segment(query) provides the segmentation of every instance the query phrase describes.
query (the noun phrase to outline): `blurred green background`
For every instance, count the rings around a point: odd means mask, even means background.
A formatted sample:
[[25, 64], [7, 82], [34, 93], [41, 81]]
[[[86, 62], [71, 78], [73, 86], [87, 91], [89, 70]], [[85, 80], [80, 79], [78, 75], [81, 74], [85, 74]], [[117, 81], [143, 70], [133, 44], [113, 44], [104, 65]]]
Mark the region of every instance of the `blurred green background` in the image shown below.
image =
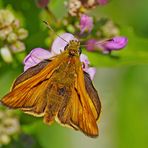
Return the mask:
[[[90, 54], [85, 51], [88, 55], [93, 65], [97, 65], [97, 73], [94, 80], [94, 84], [100, 95], [102, 104], [102, 113], [99, 125], [100, 131], [99, 137], [95, 139], [88, 138], [81, 133], [67, 128], [62, 127], [56, 123], [49, 127], [49, 126], [43, 124], [42, 119], [38, 119], [19, 112], [21, 126], [21, 130], [28, 136], [25, 140], [20, 136], [14, 137], [9, 145], [1, 146], [4, 147], [26, 147], [56, 148], [60, 147], [67, 148], [138, 148], [148, 148], [148, 14], [148, 1], [146, 0], [141, 1], [137, 0], [111, 0], [108, 5], [98, 8], [91, 13], [96, 16], [108, 16], [120, 26], [121, 34], [129, 38], [129, 43], [126, 49], [116, 54], [121, 57], [120, 61], [111, 59], [95, 53]], [[22, 21], [25, 28], [29, 30], [29, 36], [26, 41], [27, 48], [26, 52], [28, 52], [35, 47], [46, 47], [47, 45], [45, 39], [48, 35], [47, 30], [42, 28], [40, 18], [43, 14], [42, 10], [36, 7], [34, 1], [26, 0], [22, 0], [18, 2], [18, 0], [2, 0], [0, 3], [1, 8], [9, 7], [9, 8], [14, 10]], [[0, 95], [1, 97], [8, 92], [12, 82], [21, 72], [23, 68], [23, 65], [11, 64], [1, 64], [0, 71]], [[51, 8], [57, 17], [62, 17], [63, 13], [59, 15], [59, 10], [63, 8], [63, 1], [57, 0], [53, 0], [51, 3]]]

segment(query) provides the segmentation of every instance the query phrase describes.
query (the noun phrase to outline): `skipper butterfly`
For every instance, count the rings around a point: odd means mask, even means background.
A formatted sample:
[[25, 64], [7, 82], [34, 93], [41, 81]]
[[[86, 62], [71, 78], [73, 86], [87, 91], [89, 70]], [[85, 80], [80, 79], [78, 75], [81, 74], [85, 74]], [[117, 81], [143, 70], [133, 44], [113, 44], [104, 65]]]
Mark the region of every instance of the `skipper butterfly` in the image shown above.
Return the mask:
[[20, 75], [15, 81], [13, 85], [12, 89], [7, 95], [2, 98], [1, 102], [10, 108], [15, 109], [19, 109], [28, 114], [38, 117], [43, 117], [44, 122], [50, 125], [54, 120], [62, 125], [66, 126], [71, 127], [76, 130], [80, 130], [81, 131], [88, 136], [94, 137], [98, 136], [98, 131], [97, 120], [99, 119], [101, 110], [101, 105], [98, 94], [91, 81], [89, 74], [83, 71], [82, 66], [80, 59], [80, 53], [79, 49], [80, 45], [80, 42], [76, 40], [71, 40], [62, 53], [48, 60], [44, 60], [38, 64], [30, 68]]

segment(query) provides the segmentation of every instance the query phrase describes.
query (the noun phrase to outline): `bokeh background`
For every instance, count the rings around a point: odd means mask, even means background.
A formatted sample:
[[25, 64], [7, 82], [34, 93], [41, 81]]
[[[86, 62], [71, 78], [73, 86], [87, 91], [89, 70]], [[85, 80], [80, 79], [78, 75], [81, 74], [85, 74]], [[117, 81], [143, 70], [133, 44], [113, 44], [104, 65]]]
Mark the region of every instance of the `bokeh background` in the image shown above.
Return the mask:
[[[42, 122], [42, 119], [36, 118], [17, 111], [13, 111], [14, 116], [19, 120], [20, 126], [19, 132], [12, 136], [11, 137], [11, 141], [4, 145], [0, 145], [0, 147], [9, 148], [26, 148], [24, 147], [33, 148], [52, 148], [50, 147], [59, 148], [112, 148], [148, 148], [148, 14], [148, 1], [146, 0], [141, 1], [137, 0], [112, 0], [106, 5], [98, 8], [92, 11], [92, 14], [96, 16], [107, 16], [120, 26], [121, 34], [127, 37], [129, 41], [128, 46], [114, 55], [119, 55], [120, 59], [114, 59], [94, 53], [86, 53], [89, 57], [90, 61], [97, 67], [97, 73], [94, 80], [94, 84], [100, 95], [102, 104], [102, 113], [99, 125], [100, 133], [98, 138], [94, 139], [87, 137], [81, 133], [67, 128], [64, 128], [56, 123], [49, 127]], [[4, 96], [9, 90], [13, 81], [23, 70], [23, 66], [20, 61], [33, 47], [47, 47], [47, 40], [45, 40], [48, 35], [47, 29], [43, 26], [41, 21], [44, 11], [35, 6], [34, 1], [28, 0], [2, 0], [0, 3], [0, 8], [8, 8], [16, 13], [16, 16], [21, 20], [23, 27], [27, 29], [29, 33], [28, 37], [25, 41], [26, 47], [26, 51], [23, 53], [16, 54], [19, 58], [10, 64], [0, 61], [0, 97]], [[64, 9], [63, 1], [55, 0], [51, 2], [51, 9], [57, 17], [61, 17], [66, 13]], [[0, 106], [1, 112], [8, 110], [4, 107]], [[1, 124], [4, 117], [0, 119], [0, 134], [1, 132]]]

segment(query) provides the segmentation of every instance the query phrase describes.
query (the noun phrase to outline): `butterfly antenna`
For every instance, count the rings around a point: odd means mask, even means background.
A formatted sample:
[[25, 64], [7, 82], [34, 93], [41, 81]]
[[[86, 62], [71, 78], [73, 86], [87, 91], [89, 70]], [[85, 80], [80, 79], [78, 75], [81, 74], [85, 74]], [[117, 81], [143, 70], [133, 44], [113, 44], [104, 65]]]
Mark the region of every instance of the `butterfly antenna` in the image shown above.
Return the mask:
[[[110, 39], [106, 39], [106, 40], [99, 41], [94, 44], [95, 45], [103, 44], [104, 43], [108, 40]], [[83, 47], [87, 47], [89, 45], [86, 44], [84, 44], [79, 46]]]
[[43, 21], [44, 24], [45, 22], [45, 24], [53, 33], [64, 41], [69, 44], [69, 42], [68, 42], [63, 38], [56, 33], [53, 28], [49, 25], [47, 21]]

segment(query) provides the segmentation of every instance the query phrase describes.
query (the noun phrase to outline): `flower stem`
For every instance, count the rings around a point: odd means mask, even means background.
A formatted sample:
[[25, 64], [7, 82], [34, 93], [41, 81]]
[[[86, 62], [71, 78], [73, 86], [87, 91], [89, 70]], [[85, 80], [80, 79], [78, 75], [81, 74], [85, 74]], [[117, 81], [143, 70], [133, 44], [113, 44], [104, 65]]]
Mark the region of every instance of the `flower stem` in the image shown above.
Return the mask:
[[45, 9], [48, 14], [56, 24], [57, 21], [57, 18], [55, 16], [49, 8], [50, 7], [46, 6]]

